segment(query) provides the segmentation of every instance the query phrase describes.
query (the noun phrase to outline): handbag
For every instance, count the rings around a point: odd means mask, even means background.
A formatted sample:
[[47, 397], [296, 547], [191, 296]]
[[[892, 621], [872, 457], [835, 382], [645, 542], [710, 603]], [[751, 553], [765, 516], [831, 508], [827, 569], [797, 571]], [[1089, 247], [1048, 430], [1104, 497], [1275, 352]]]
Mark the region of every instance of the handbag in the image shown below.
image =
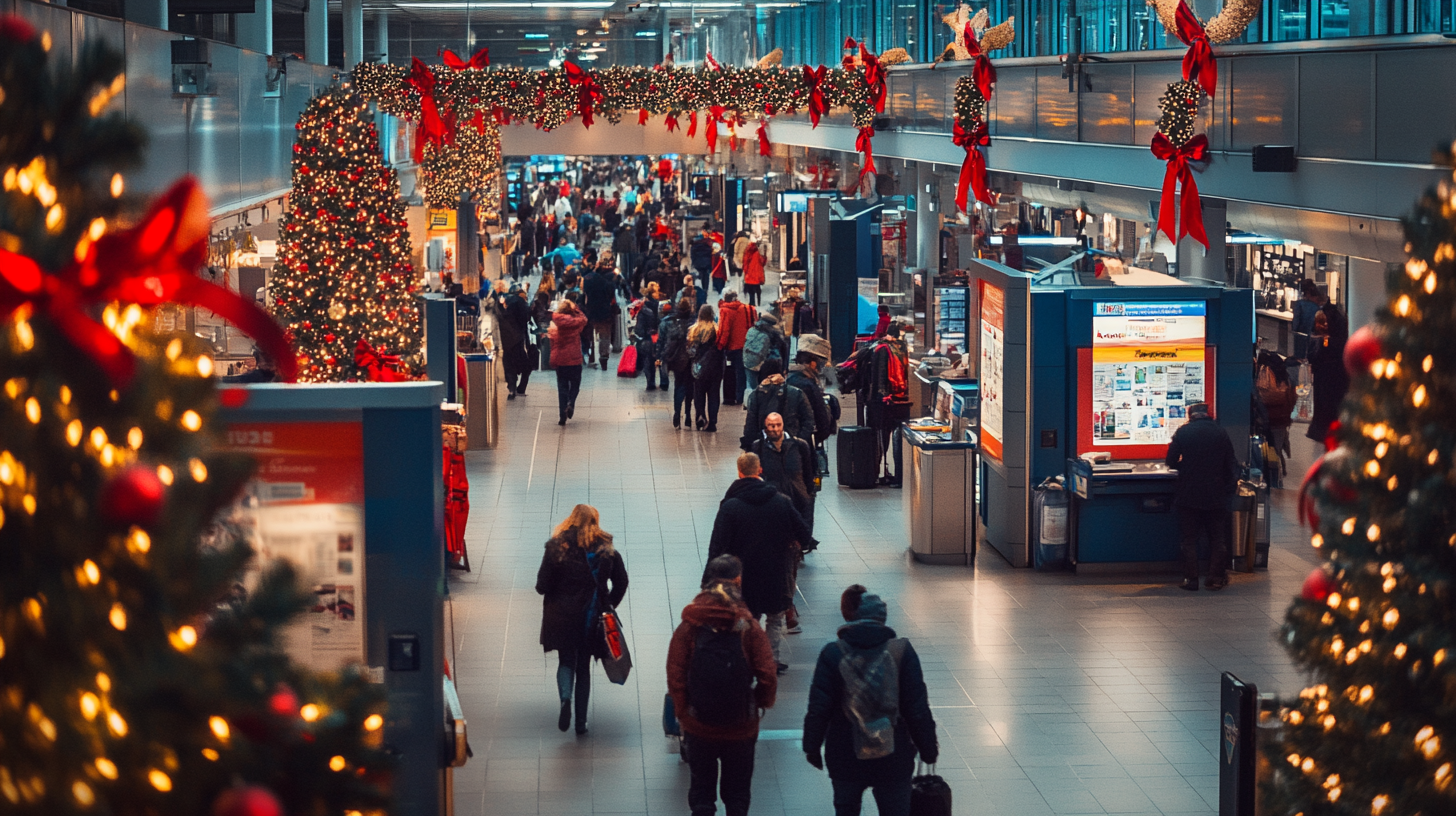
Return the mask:
[[[943, 778], [933, 773], [935, 767], [931, 766], [929, 774], [919, 773], [911, 779], [911, 799], [909, 813], [913, 816], [952, 816], [952, 790]], [[921, 765], [917, 759], [917, 770], [922, 770]]]
[[623, 685], [627, 681], [632, 665], [631, 657], [626, 642], [619, 615], [613, 607], [601, 613], [600, 619], [602, 635], [604, 639], [606, 656], [601, 661], [607, 677], [612, 684]]

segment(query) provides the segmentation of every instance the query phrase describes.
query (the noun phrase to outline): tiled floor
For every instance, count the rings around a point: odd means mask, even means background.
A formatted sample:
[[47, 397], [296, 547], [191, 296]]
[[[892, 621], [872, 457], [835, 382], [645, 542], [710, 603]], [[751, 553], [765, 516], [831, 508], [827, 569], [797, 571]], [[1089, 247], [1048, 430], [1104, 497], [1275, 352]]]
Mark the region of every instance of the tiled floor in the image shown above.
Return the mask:
[[[798, 743], [814, 656], [839, 623], [837, 598], [844, 585], [861, 582], [888, 599], [891, 625], [913, 641], [924, 662], [943, 750], [937, 771], [953, 786], [957, 814], [1024, 816], [1115, 813], [1212, 814], [1217, 810], [1218, 681], [1224, 669], [1281, 695], [1295, 693], [1302, 683], [1274, 636], [1287, 604], [1314, 562], [1294, 525], [1289, 495], [1278, 496], [1272, 566], [1267, 573], [1237, 575], [1224, 593], [1184, 593], [1174, 586], [1175, 576], [1084, 577], [1012, 569], [992, 551], [984, 551], [975, 567], [927, 567], [907, 558], [900, 491], [851, 491], [829, 485], [819, 499], [817, 532], [823, 543], [799, 575], [804, 634], [791, 637], [793, 657], [758, 748], [753, 808], [755, 814], [822, 814], [831, 812], [829, 779], [804, 761]], [[574, 422], [556, 426], [554, 376], [536, 373], [526, 398], [507, 403], [500, 448], [469, 453], [472, 513], [467, 536], [475, 570], [451, 577], [457, 673], [475, 757], [455, 775], [456, 812], [461, 816], [535, 814], [686, 814], [687, 769], [666, 748], [660, 725], [667, 640], [700, 575], [717, 503], [732, 479], [741, 409], [726, 407], [718, 435], [673, 430], [670, 395], [597, 369], [586, 371]], [[589, 736], [581, 738], [555, 729], [554, 654], [544, 656], [537, 641], [541, 606], [533, 587], [542, 546], [551, 528], [579, 501], [595, 505], [625, 558], [631, 581], [623, 607], [636, 668], [626, 686], [612, 686], [595, 672]]]

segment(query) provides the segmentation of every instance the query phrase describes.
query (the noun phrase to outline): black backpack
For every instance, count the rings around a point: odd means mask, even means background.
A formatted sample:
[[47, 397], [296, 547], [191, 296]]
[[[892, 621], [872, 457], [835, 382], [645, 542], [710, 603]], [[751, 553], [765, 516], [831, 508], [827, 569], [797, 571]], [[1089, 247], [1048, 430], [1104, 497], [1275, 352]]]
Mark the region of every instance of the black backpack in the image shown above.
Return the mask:
[[836, 377], [841, 394], [857, 393], [868, 386], [873, 372], [873, 359], [875, 351], [879, 347], [879, 342], [866, 342], [859, 348], [844, 362], [835, 367]]
[[742, 633], [731, 627], [722, 631], [702, 626], [697, 634], [689, 668], [688, 685], [688, 701], [690, 714], [702, 724], [720, 727], [734, 727], [748, 724], [754, 712], [753, 676], [744, 647]]

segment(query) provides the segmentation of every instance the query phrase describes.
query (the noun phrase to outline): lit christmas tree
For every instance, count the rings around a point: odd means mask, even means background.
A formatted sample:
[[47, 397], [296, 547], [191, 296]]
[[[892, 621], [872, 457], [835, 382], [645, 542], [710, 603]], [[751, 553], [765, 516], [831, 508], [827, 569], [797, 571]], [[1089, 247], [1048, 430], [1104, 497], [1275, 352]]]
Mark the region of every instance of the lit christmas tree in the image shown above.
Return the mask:
[[270, 569], [242, 593], [248, 546], [208, 534], [215, 511], [230, 503], [250, 474], [250, 460], [216, 451], [220, 429], [211, 421], [218, 399], [209, 350], [196, 337], [154, 333], [148, 308], [168, 299], [206, 306], [238, 323], [278, 356], [280, 373], [294, 369], [282, 333], [260, 309], [195, 275], [206, 254], [209, 221], [206, 203], [190, 179], [174, 187], [131, 229], [119, 228], [124, 168], [138, 161], [143, 134], [107, 105], [121, 85], [122, 59], [100, 46], [83, 51], [75, 69], [51, 71], [43, 39], [22, 20], [0, 17], [0, 245], [0, 611], [0, 813], [255, 816], [379, 811], [389, 803], [380, 784], [391, 764], [382, 747], [382, 691], [355, 674], [315, 675], [291, 663], [280, 647], [281, 627], [309, 601], [287, 568]]
[[291, 333], [299, 355], [300, 378], [307, 381], [345, 381], [369, 379], [364, 368], [355, 364], [355, 351], [362, 339], [379, 354], [399, 356], [407, 369], [420, 368], [421, 324], [415, 299], [415, 273], [410, 261], [410, 243], [396, 173], [383, 163], [378, 134], [365, 102], [346, 86], [333, 87], [313, 99], [299, 119], [292, 168], [292, 192], [281, 225], [278, 260], [269, 282], [273, 316]]
[[1389, 301], [1371, 327], [1354, 333], [1344, 353], [1353, 384], [1329, 444], [1336, 445], [1310, 473], [1302, 506], [1314, 528], [1312, 542], [1328, 560], [1309, 579], [1288, 612], [1284, 632], [1296, 662], [1313, 673], [1316, 682], [1282, 713], [1283, 729], [1267, 754], [1276, 769], [1267, 787], [1264, 812], [1283, 816], [1445, 814], [1456, 812], [1453, 762], [1456, 758], [1456, 654], [1456, 469], [1456, 353], [1450, 341], [1456, 322], [1456, 184], [1444, 182], [1424, 196], [1406, 226], [1408, 257], [1403, 270], [1388, 276]]

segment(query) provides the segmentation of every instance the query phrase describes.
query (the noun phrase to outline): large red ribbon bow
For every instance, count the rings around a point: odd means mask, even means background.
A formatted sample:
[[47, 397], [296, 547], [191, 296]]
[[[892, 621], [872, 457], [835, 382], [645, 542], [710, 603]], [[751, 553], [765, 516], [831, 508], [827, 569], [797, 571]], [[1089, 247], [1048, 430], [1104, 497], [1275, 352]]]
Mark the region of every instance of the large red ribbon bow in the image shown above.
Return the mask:
[[709, 151], [711, 153], [715, 152], [718, 136], [718, 125], [722, 121], [725, 110], [724, 106], [714, 105], [710, 107], [707, 118], [705, 122], [705, 133]]
[[601, 100], [603, 96], [594, 73], [583, 69], [571, 61], [565, 61], [563, 65], [569, 84], [579, 87], [577, 112], [581, 117], [584, 127], [590, 127], [594, 122], [594, 115], [593, 111], [595, 103]]
[[644, 126], [647, 124], [649, 117], [649, 111], [644, 108], [643, 109], [639, 109], [638, 124]]
[[[852, 36], [846, 38], [842, 46], [842, 50], [849, 51], [856, 49], [859, 44]], [[842, 57], [841, 63], [843, 68], [851, 68], [855, 57], [851, 54], [847, 54]]]
[[984, 121], [967, 131], [957, 119], [954, 125], [953, 142], [967, 151], [959, 177], [955, 201], [960, 211], [968, 211], [968, 192], [973, 191], [976, 199], [994, 207], [995, 203], [988, 187], [986, 159], [980, 149], [990, 144], [988, 125]]
[[1211, 43], [1202, 25], [1184, 0], [1180, 0], [1175, 13], [1176, 35], [1184, 43], [1189, 46], [1182, 63], [1182, 73], [1185, 81], [1197, 81], [1209, 97], [1214, 97], [1217, 85], [1217, 68]]
[[667, 131], [671, 133], [676, 131], [680, 124], [676, 116], [676, 115], [669, 114], [669, 115], [665, 117], [665, 123]]
[[767, 128], [767, 118], [761, 118], [757, 127], [757, 137], [759, 144], [759, 154], [766, 157], [771, 155], [771, 146], [768, 135]]
[[721, 71], [723, 70], [721, 64], [712, 56], [711, 52], [706, 52], [705, 57], [705, 62], [711, 69]]
[[863, 153], [865, 158], [864, 164], [859, 175], [860, 180], [867, 174], [877, 172], [874, 161], [872, 142], [875, 133], [873, 127], [860, 127], [856, 138], [855, 147], [856, 151]]
[[996, 71], [988, 56], [981, 48], [971, 23], [967, 23], [964, 30], [965, 47], [974, 61], [973, 66], [973, 79], [983, 98], [989, 101], [993, 91], [993, 86], [997, 79]]
[[689, 127], [686, 135], [690, 138], [697, 136], [698, 120], [697, 111], [694, 110], [689, 112]]
[[435, 97], [436, 78], [432, 70], [417, 58], [413, 58], [411, 71], [405, 84], [417, 90], [421, 97], [421, 120], [417, 129], [413, 152], [414, 161], [418, 163], [422, 161], [424, 149], [428, 144], [433, 144], [437, 150], [449, 142], [453, 142], [453, 127], [447, 127]]
[[364, 369], [369, 382], [402, 382], [408, 379], [401, 371], [402, 363], [399, 356], [383, 354], [374, 349], [362, 336], [357, 342], [354, 354], [354, 364], [358, 367]]
[[471, 69], [479, 70], [488, 67], [490, 63], [488, 52], [488, 48], [481, 48], [468, 60], [463, 60], [450, 49], [446, 48], [442, 50], [442, 58], [445, 65], [456, 71]]
[[[1208, 156], [1208, 139], [1202, 134], [1195, 136], [1180, 148], [1175, 146], [1161, 132], [1153, 137], [1151, 148], [1154, 155], [1167, 163], [1159, 210], [1158, 230], [1166, 234], [1175, 244], [1185, 233], [1208, 248], [1208, 242], [1204, 228], [1199, 195], [1189, 162], [1206, 160]], [[1174, 195], [1176, 187], [1182, 183], [1181, 220], [1175, 215]]]
[[817, 69], [804, 65], [803, 70], [804, 79], [809, 92], [808, 107], [812, 127], [817, 128], [823, 115], [827, 114], [828, 110], [822, 86], [824, 80], [827, 74], [827, 66], [820, 65]]
[[0, 249], [0, 311], [7, 315], [26, 307], [51, 319], [70, 341], [94, 359], [115, 386], [125, 386], [136, 371], [132, 352], [118, 337], [88, 314], [88, 306], [116, 301], [147, 306], [172, 303], [202, 307], [219, 315], [253, 338], [261, 350], [276, 361], [280, 378], [293, 382], [297, 372], [297, 361], [281, 328], [259, 306], [224, 287], [198, 278], [195, 271], [206, 261], [210, 221], [206, 200], [194, 178], [188, 177], [176, 183], [152, 207], [136, 228], [102, 237], [90, 247], [86, 255], [57, 274], [47, 274], [30, 258]]
[[876, 55], [868, 51], [863, 42], [859, 44], [860, 57], [864, 67], [865, 77], [876, 112], [884, 113], [887, 92], [885, 69]]

